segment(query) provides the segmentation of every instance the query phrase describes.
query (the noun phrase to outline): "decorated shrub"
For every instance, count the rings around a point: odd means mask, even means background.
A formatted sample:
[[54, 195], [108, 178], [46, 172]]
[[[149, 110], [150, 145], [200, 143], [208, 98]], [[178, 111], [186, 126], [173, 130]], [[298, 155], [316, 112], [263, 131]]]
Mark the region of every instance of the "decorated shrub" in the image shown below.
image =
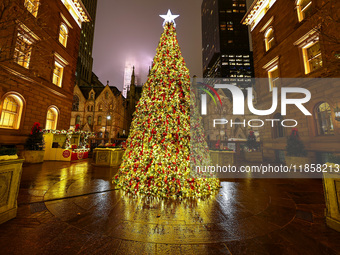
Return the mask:
[[258, 142], [256, 141], [256, 137], [254, 133], [254, 131], [250, 131], [248, 136], [247, 139], [246, 146], [248, 149], [248, 151], [256, 151], [258, 150], [260, 146]]
[[305, 147], [302, 141], [300, 140], [298, 130], [297, 128], [293, 128], [290, 135], [287, 139], [287, 147], [286, 145], [287, 156], [299, 157], [303, 157], [307, 156], [307, 152], [305, 149]]
[[28, 138], [26, 141], [25, 145], [25, 149], [28, 150], [40, 151], [44, 149], [44, 140], [43, 133], [40, 127], [40, 123], [36, 122], [35, 122], [32, 128]]

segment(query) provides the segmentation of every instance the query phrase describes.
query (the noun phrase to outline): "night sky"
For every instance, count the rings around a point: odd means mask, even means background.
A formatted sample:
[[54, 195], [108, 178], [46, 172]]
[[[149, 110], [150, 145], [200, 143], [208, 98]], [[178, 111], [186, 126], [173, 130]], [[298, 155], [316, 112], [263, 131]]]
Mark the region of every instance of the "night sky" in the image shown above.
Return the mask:
[[122, 90], [124, 81], [124, 69], [127, 62], [136, 66], [137, 84], [145, 83], [148, 69], [153, 59], [163, 28], [162, 26], [163, 20], [159, 15], [165, 15], [170, 8], [172, 13], [181, 15], [176, 20], [178, 41], [191, 76], [196, 75], [202, 77], [202, 61], [201, 50], [202, 46], [201, 37], [201, 6], [202, 0], [117, 0], [113, 1], [109, 0], [98, 0], [93, 55], [94, 60], [93, 71], [99, 78], [101, 82], [105, 85], [107, 80], [110, 80], [110, 85]]

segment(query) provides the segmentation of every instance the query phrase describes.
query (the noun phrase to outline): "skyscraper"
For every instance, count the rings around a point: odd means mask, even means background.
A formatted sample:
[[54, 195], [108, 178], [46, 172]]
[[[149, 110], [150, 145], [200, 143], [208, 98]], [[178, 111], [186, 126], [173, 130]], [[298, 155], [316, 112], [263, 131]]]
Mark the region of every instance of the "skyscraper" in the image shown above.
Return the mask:
[[91, 86], [92, 71], [93, 61], [92, 55], [94, 36], [95, 22], [96, 18], [97, 0], [82, 0], [84, 5], [91, 18], [91, 22], [85, 23], [82, 24], [82, 28], [80, 37], [79, 52], [77, 63], [76, 79], [76, 83], [80, 86]]
[[249, 47], [249, 37], [248, 28], [240, 23], [246, 12], [246, 0], [203, 0], [202, 7], [202, 44], [203, 66], [203, 76], [207, 78], [230, 77], [253, 77], [253, 68], [252, 53]]

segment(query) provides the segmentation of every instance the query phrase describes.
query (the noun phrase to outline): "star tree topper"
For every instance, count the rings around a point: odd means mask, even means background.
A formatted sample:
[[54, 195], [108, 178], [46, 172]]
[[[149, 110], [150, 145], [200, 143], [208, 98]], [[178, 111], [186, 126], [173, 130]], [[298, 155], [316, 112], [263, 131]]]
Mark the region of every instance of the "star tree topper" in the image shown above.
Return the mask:
[[159, 15], [160, 17], [164, 19], [163, 26], [164, 27], [167, 22], [171, 23], [171, 21], [174, 25], [175, 28], [176, 26], [176, 24], [174, 20], [181, 15], [172, 15], [171, 11], [169, 10], [171, 9], [168, 9], [168, 13], [165, 15]]

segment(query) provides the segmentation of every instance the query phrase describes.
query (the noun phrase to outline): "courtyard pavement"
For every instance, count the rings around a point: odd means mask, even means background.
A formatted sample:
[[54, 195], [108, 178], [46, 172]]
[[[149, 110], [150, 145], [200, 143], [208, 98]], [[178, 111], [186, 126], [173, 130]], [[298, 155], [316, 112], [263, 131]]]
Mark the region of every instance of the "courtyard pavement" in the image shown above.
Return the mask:
[[300, 254], [340, 254], [340, 234], [325, 225], [324, 211], [325, 207], [322, 180], [312, 179], [256, 179], [222, 180], [219, 194], [206, 200], [189, 200], [175, 201], [151, 199], [142, 199], [126, 195], [116, 189], [110, 181], [118, 170], [113, 168], [93, 167], [90, 159], [74, 163], [64, 162], [48, 162], [24, 166], [18, 200], [18, 214], [16, 218], [0, 225], [0, 254], [153, 254]]

